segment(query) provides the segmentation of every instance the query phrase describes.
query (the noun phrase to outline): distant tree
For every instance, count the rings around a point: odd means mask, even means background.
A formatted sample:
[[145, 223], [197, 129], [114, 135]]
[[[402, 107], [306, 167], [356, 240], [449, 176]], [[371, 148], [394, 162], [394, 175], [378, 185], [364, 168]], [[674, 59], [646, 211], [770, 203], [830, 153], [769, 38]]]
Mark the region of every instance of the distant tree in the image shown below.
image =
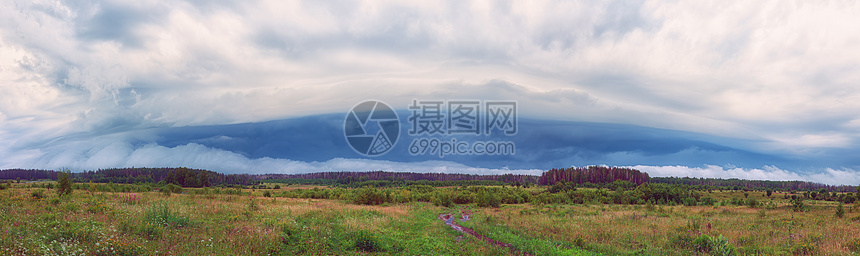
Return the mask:
[[57, 192], [59, 196], [68, 195], [72, 193], [72, 184], [70, 172], [68, 169], [64, 168], [57, 173], [58, 181], [58, 183]]
[[792, 205], [793, 211], [798, 212], [804, 211], [808, 211], [808, 209], [805, 204], [804, 205], [803, 198], [797, 198], [792, 200]]
[[201, 169], [200, 174], [199, 182], [202, 187], [210, 187], [211, 185], [208, 175], [208, 171], [202, 170]]
[[745, 199], [746, 197], [747, 199], [749, 195], [746, 191], [744, 194]]
[[164, 182], [167, 183], [175, 184], [177, 183], [175, 173], [174, 171], [170, 171], [164, 179]]
[[836, 210], [835, 214], [838, 218], [842, 218], [844, 215], [845, 211], [842, 203], [840, 202], [837, 207]]
[[771, 189], [769, 189], [766, 191], [767, 197], [771, 197], [773, 192]]

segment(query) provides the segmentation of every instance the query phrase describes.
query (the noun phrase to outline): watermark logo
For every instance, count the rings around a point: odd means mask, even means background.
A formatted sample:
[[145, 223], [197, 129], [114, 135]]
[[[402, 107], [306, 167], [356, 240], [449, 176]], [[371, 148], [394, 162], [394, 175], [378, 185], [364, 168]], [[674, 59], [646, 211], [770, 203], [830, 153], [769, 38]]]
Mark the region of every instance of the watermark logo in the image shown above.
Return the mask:
[[344, 122], [344, 134], [348, 143], [355, 152], [365, 156], [379, 156], [384, 154], [391, 150], [397, 142], [400, 131], [400, 121], [395, 111], [388, 105], [380, 101], [370, 100], [361, 103], [355, 106], [347, 115]]
[[[500, 140], [471, 140], [483, 136], [492, 136], [497, 139], [502, 136], [514, 136], [518, 133], [517, 101], [450, 100], [415, 100], [406, 108], [412, 113], [406, 120], [410, 126], [406, 133], [413, 138], [407, 149], [410, 155], [437, 155], [441, 158], [452, 155], [515, 155], [516, 147], [515, 142]], [[364, 156], [380, 156], [393, 149], [400, 134], [400, 121], [395, 111], [388, 105], [379, 101], [371, 100], [356, 105], [347, 115], [344, 122], [344, 134], [347, 141], [354, 151]]]
[[[502, 132], [507, 136], [517, 135], [517, 101], [480, 101], [476, 100], [460, 101], [425, 100], [413, 100], [408, 109], [412, 112], [408, 120], [412, 127], [408, 133], [413, 136], [428, 135], [453, 135], [460, 134], [491, 135], [493, 131]], [[482, 110], [486, 110], [485, 114]]]
[[447, 139], [442, 138], [446, 136], [463, 135], [488, 136], [498, 132], [507, 136], [517, 135], [517, 105], [516, 101], [442, 100], [415, 100], [407, 108], [412, 112], [408, 120], [411, 127], [407, 134], [414, 137], [408, 148], [410, 154], [414, 156], [427, 154], [432, 155], [437, 155], [441, 158], [450, 155], [513, 155], [516, 151], [516, 144], [510, 141], [459, 141], [455, 138]]

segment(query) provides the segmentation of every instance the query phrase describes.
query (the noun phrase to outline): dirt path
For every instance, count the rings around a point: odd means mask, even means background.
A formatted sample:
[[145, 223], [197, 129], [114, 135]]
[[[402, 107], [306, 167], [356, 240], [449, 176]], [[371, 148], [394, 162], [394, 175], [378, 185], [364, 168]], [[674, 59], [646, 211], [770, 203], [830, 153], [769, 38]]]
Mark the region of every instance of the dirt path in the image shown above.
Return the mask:
[[[455, 218], [453, 214], [449, 213], [444, 213], [439, 215], [439, 219], [443, 220], [445, 224], [449, 226], [453, 229], [458, 231], [464, 233], [471, 235], [477, 238], [488, 242], [493, 245], [507, 248], [515, 254], [527, 255], [532, 256], [532, 254], [520, 251], [515, 248], [510, 244], [499, 242], [492, 239], [483, 235], [479, 234], [473, 230], [459, 225], [455, 222]], [[464, 222], [470, 219], [471, 213], [470, 211], [462, 211], [461, 209], [460, 214], [461, 216], [460, 221]]]

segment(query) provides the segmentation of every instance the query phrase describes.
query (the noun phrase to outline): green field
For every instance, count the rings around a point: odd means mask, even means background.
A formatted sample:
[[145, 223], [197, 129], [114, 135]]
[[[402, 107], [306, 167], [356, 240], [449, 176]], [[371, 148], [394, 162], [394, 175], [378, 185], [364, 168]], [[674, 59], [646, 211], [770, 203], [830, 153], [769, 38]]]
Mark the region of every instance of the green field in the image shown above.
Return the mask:
[[[352, 189], [287, 185], [277, 189], [184, 189], [183, 193], [145, 192], [103, 192], [98, 189], [77, 189], [70, 195], [58, 196], [56, 189], [42, 188], [55, 182], [17, 184], [0, 191], [0, 255], [321, 255], [513, 255], [525, 253], [536, 255], [677, 255], [734, 253], [738, 255], [846, 255], [860, 252], [860, 222], [852, 204], [844, 205], [844, 217], [836, 217], [837, 202], [807, 199], [802, 210], [796, 211], [791, 201], [780, 192], [768, 197], [762, 192], [724, 191], [698, 192], [719, 202], [715, 205], [606, 204], [595, 201], [583, 203], [499, 203], [497, 207], [478, 207], [487, 204], [478, 198], [467, 204], [438, 203], [438, 195], [483, 191], [484, 187], [420, 188], [432, 191], [429, 198], [421, 199], [420, 191], [397, 188], [382, 190], [363, 188], [365, 192], [373, 190], [387, 197], [381, 205], [365, 205], [355, 203], [363, 189]], [[440, 214], [450, 213], [459, 219], [461, 211], [471, 212], [470, 220], [456, 223], [486, 237], [482, 239], [452, 229], [439, 219]], [[733, 198], [757, 198], [755, 207], [720, 204]], [[546, 191], [549, 187], [515, 188], [496, 188], [533, 195]], [[113, 190], [132, 190], [141, 188], [134, 185], [111, 185]], [[331, 199], [298, 198], [324, 193]], [[579, 188], [580, 192], [598, 192], [594, 189]], [[510, 244], [514, 249], [498, 246], [497, 243]]]

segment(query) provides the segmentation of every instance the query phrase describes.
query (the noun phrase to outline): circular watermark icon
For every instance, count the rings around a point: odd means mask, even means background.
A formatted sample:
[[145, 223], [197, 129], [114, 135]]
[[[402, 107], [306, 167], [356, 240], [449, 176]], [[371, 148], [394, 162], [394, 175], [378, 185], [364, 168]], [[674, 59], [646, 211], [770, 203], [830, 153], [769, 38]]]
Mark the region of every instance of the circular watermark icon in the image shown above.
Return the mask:
[[344, 123], [344, 135], [348, 143], [355, 152], [365, 156], [379, 156], [384, 154], [391, 150], [397, 142], [400, 131], [400, 121], [395, 111], [388, 105], [382, 102], [373, 100], [369, 100], [358, 104], [347, 114]]

